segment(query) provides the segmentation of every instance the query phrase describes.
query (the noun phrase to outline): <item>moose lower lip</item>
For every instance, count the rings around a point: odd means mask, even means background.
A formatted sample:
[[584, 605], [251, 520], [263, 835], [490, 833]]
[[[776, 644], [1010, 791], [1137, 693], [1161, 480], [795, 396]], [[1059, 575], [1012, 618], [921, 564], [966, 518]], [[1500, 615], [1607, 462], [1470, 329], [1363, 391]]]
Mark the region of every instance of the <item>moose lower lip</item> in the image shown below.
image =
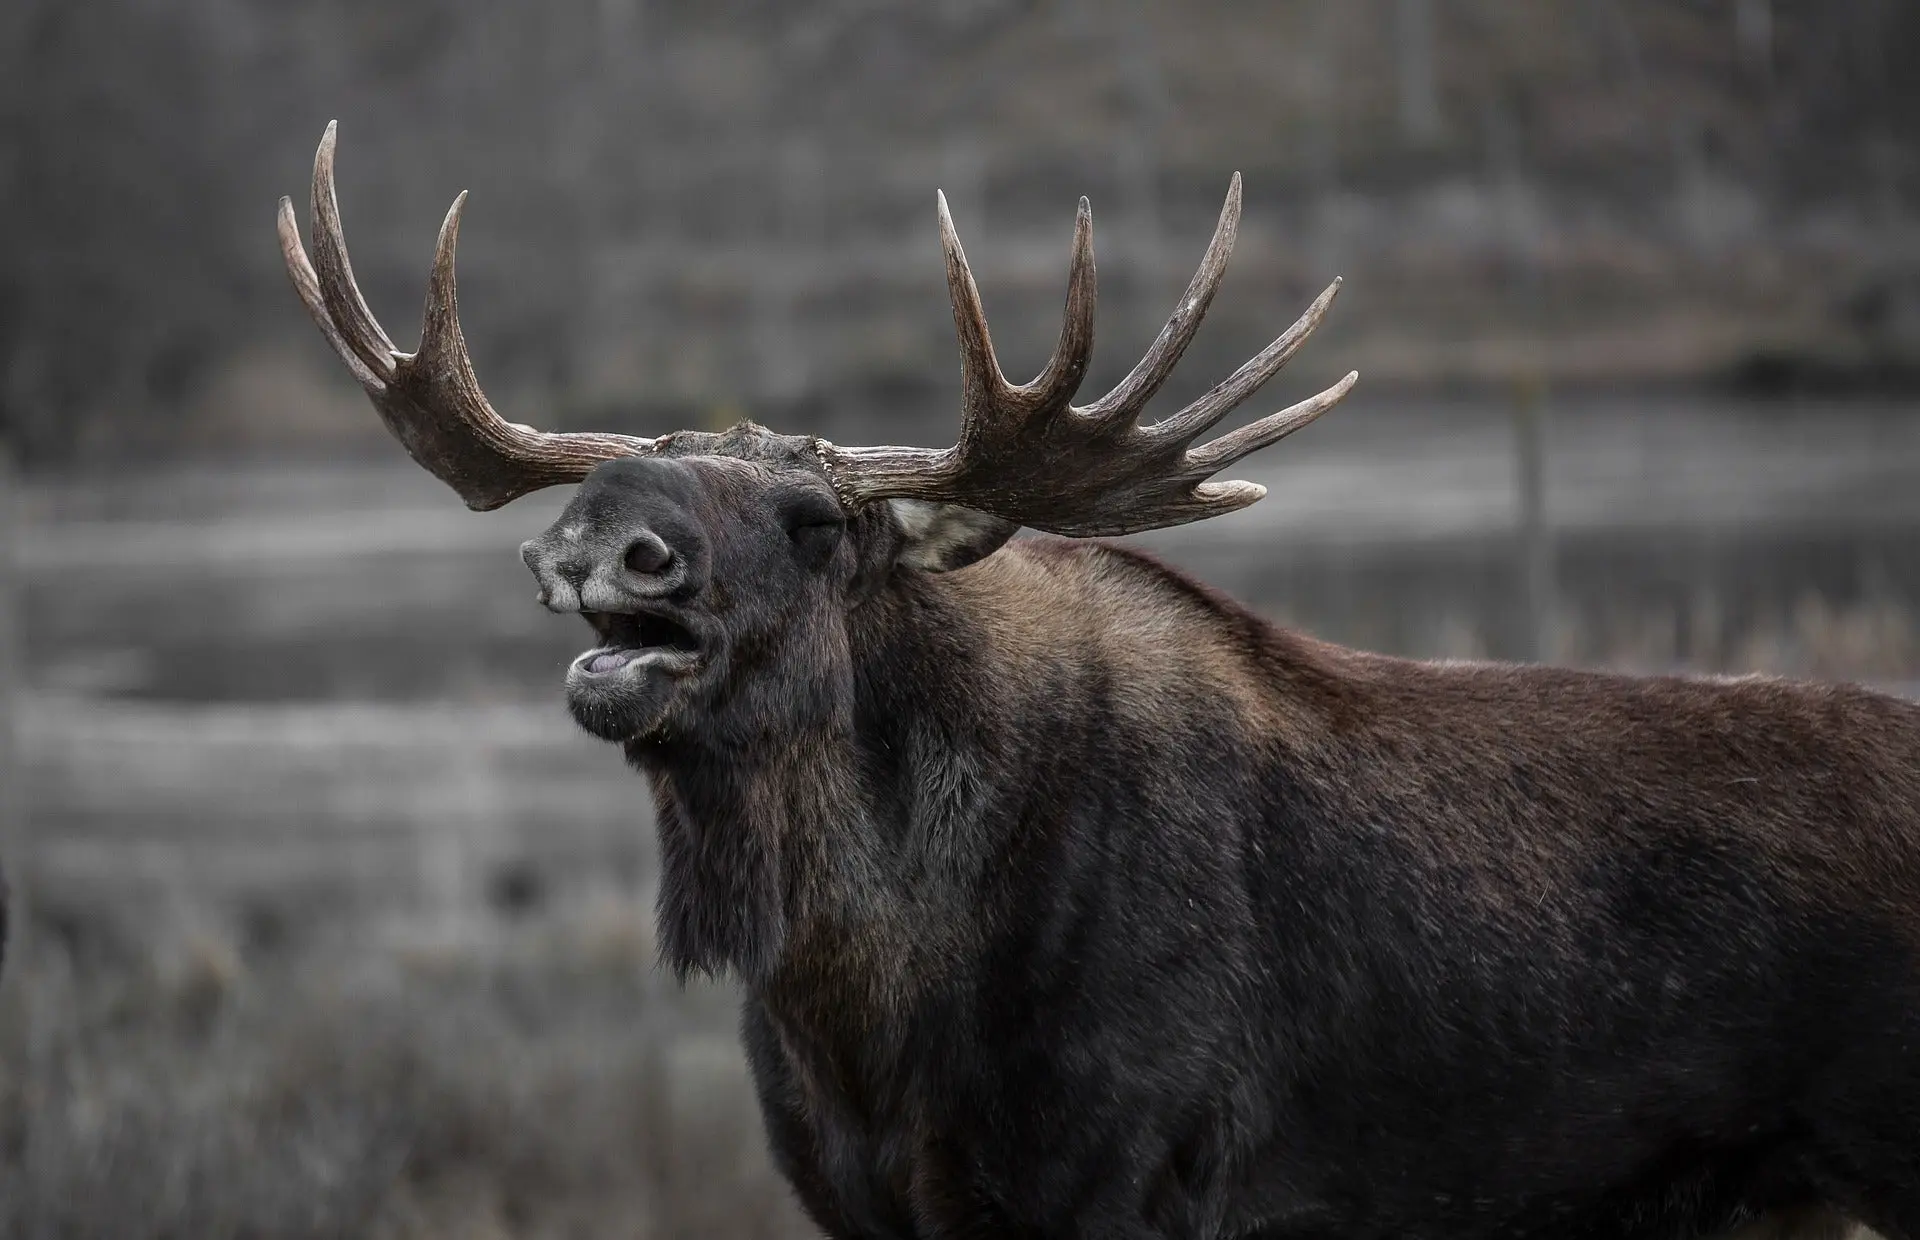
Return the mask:
[[664, 670], [684, 670], [696, 661], [693, 653], [666, 646], [624, 647], [612, 646], [596, 648], [585, 652], [576, 658], [572, 669], [573, 673], [590, 677], [606, 677], [616, 675], [640, 664]]
[[595, 653], [587, 660], [586, 669], [589, 673], [599, 674], [609, 672], [624, 666], [638, 656], [640, 652], [633, 650], [612, 650]]

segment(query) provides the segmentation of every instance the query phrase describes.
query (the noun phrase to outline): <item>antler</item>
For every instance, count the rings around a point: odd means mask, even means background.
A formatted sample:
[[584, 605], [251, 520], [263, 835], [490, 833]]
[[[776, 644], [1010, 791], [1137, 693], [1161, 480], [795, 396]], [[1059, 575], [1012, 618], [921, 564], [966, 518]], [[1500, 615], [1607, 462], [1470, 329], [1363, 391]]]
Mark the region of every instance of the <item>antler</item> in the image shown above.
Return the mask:
[[490, 406], [476, 379], [459, 324], [455, 280], [455, 250], [466, 193], [455, 198], [440, 231], [428, 291], [419, 349], [413, 354], [400, 353], [369, 310], [353, 278], [340, 222], [332, 175], [337, 123], [329, 123], [316, 153], [312, 186], [313, 245], [317, 263], [308, 262], [289, 197], [279, 200], [278, 229], [283, 254], [294, 287], [329, 343], [364, 389], [383, 420], [417, 463], [451, 486], [473, 510], [489, 510], [542, 487], [579, 480], [605, 459], [656, 452], [659, 440], [611, 434], [548, 434], [504, 419]]
[[1143, 427], [1136, 421], [1190, 342], [1220, 283], [1236, 235], [1242, 184], [1236, 172], [1212, 240], [1180, 303], [1142, 359], [1113, 390], [1087, 406], [1072, 405], [1092, 348], [1095, 283], [1089, 202], [1079, 200], [1064, 324], [1053, 356], [1036, 380], [1018, 387], [1007, 382], [995, 358], [979, 294], [941, 194], [939, 217], [953, 308], [962, 354], [964, 397], [960, 438], [952, 448], [842, 447], [819, 440], [819, 453], [844, 501], [853, 506], [884, 498], [916, 498], [964, 504], [1036, 528], [1078, 537], [1118, 535], [1181, 524], [1237, 510], [1264, 497], [1265, 487], [1246, 481], [1208, 482], [1213, 473], [1313, 421], [1345, 396], [1359, 376], [1355, 371], [1316, 396], [1195, 447], [1193, 443], [1276, 373], [1320, 322], [1341, 284], [1337, 278], [1277, 340], [1208, 392], [1167, 419]]

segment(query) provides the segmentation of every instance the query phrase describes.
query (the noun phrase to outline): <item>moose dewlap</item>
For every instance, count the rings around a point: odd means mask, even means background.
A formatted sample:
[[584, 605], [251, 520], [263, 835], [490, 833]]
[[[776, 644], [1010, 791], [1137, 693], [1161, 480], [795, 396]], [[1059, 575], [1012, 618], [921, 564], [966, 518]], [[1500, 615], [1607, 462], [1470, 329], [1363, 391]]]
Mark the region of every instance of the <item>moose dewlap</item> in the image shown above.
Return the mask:
[[464, 195], [441, 230], [418, 352], [398, 353], [355, 288], [334, 201], [331, 126], [314, 165], [311, 261], [283, 199], [279, 233], [295, 289], [407, 452], [479, 509], [558, 482], [581, 484], [557, 522], [521, 550], [548, 608], [585, 617], [595, 637], [565, 678], [572, 713], [644, 774], [659, 814], [661, 944], [672, 968], [733, 974], [743, 987], [743, 1031], [774, 1156], [818, 1225], [838, 1237], [1673, 1238], [1763, 1221], [1783, 1232], [1860, 1221], [1897, 1240], [1920, 1240], [1920, 708], [1855, 688], [1752, 679], [1632, 678], [1542, 667], [1434, 665], [1345, 650], [1285, 631], [1143, 554], [1103, 543], [1009, 538], [1022, 525], [1070, 537], [1128, 533], [1221, 515], [1257, 501], [1263, 489], [1212, 475], [1315, 419], [1355, 380], [1214, 438], [1206, 435], [1291, 358], [1330, 306], [1337, 283], [1267, 349], [1183, 410], [1148, 424], [1140, 416], [1191, 340], [1221, 280], [1240, 214], [1237, 176], [1197, 274], [1146, 355], [1110, 393], [1073, 405], [1092, 347], [1095, 282], [1089, 207], [1079, 204], [1060, 342], [1032, 383], [1006, 381], [944, 201], [938, 215], [963, 363], [960, 438], [950, 449], [844, 446], [744, 425], [722, 434], [544, 434], [497, 416], [475, 381], [455, 312], [454, 252]]

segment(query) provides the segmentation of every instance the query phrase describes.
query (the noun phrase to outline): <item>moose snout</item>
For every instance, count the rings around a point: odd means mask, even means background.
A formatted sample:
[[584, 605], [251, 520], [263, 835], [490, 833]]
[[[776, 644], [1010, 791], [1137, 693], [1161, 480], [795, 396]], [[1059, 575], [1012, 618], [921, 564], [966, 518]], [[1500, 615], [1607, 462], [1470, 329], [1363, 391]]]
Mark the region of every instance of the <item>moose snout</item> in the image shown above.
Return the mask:
[[687, 584], [687, 560], [658, 532], [644, 525], [616, 531], [597, 529], [591, 524], [568, 524], [564, 520], [540, 536], [522, 544], [520, 555], [538, 582], [537, 600], [553, 612], [628, 612], [644, 602], [674, 594]]

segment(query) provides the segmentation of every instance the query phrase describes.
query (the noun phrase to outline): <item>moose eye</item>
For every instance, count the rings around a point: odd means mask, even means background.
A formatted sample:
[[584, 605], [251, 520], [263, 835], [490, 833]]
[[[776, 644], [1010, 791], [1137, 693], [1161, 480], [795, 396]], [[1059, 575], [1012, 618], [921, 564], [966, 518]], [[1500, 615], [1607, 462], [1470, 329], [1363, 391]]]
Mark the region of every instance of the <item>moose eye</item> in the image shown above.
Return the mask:
[[789, 499], [784, 506], [783, 517], [785, 526], [791, 534], [807, 528], [828, 526], [836, 528], [844, 524], [844, 517], [838, 505], [826, 496], [805, 492]]
[[827, 535], [837, 536], [844, 525], [844, 520], [837, 515], [790, 521], [787, 528], [789, 536], [796, 540], [821, 537]]
[[846, 521], [837, 504], [823, 496], [804, 494], [789, 502], [783, 514], [784, 524], [789, 537], [798, 549], [810, 555], [822, 554], [836, 543]]

